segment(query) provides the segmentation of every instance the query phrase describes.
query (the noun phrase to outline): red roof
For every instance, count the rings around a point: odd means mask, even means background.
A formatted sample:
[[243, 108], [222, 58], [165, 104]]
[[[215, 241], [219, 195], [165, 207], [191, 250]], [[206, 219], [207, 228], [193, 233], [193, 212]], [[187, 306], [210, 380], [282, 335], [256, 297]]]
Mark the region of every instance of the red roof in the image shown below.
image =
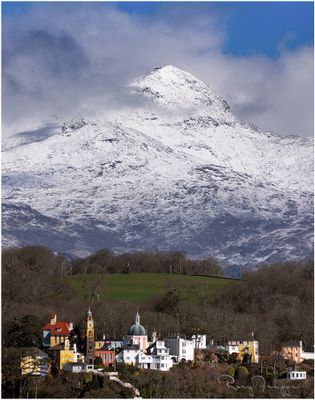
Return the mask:
[[49, 324], [51, 323], [45, 325], [42, 329], [44, 330], [48, 330], [50, 331], [52, 335], [66, 335], [70, 334], [71, 330], [70, 327], [70, 323], [66, 322], [59, 321], [54, 324], [55, 325]]

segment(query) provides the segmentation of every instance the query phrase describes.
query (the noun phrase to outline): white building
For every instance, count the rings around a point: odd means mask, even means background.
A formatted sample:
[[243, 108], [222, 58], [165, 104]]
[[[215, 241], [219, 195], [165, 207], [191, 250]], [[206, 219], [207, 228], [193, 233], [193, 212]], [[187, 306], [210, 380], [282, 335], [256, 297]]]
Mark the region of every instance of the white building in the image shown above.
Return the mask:
[[74, 362], [72, 363], [68, 363], [64, 364], [63, 369], [66, 371], [73, 373], [81, 373], [86, 372], [86, 367], [87, 367], [85, 363], [83, 362]]
[[303, 380], [307, 378], [307, 376], [306, 371], [291, 371], [287, 373], [287, 379], [292, 380]]
[[138, 362], [138, 358], [137, 358], [139, 353], [143, 353], [139, 348], [139, 346], [135, 345], [127, 345], [123, 347], [123, 349], [116, 356], [116, 361], [119, 362], [123, 362], [126, 364], [132, 365], [136, 365]]
[[302, 356], [303, 360], [315, 360], [314, 352], [304, 352], [302, 349]]
[[204, 334], [201, 335], [199, 334], [191, 336], [191, 340], [192, 340], [194, 344], [194, 348], [197, 349], [206, 349], [207, 345], [206, 344], [206, 335]]
[[300, 341], [301, 347], [301, 358], [304, 360], [315, 360], [314, 353], [315, 352], [306, 352], [304, 351], [302, 341]]
[[164, 341], [158, 340], [149, 346], [146, 353], [139, 349], [139, 346], [128, 345], [124, 347], [120, 353], [116, 357], [116, 362], [123, 362], [127, 364], [132, 365], [139, 366], [140, 368], [157, 370], [164, 371], [168, 371], [173, 365], [173, 361], [169, 353], [169, 349], [165, 347]]
[[146, 360], [140, 356], [139, 361], [139, 366], [143, 368], [164, 371], [168, 371], [172, 368], [173, 364], [172, 358], [170, 354], [170, 349], [166, 347], [164, 340], [157, 340], [149, 346], [147, 350]]
[[170, 350], [170, 354], [174, 361], [178, 362], [185, 361], [194, 361], [194, 355], [196, 343], [196, 341], [192, 340], [188, 340], [179, 336], [175, 337], [172, 337], [165, 339], [165, 344]]

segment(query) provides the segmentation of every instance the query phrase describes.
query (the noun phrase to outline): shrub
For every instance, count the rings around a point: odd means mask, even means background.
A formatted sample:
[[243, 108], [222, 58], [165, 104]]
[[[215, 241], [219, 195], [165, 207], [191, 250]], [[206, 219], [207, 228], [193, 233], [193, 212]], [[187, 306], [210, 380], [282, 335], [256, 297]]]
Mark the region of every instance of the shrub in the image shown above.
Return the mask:
[[235, 368], [234, 367], [230, 367], [228, 371], [228, 375], [229, 375], [234, 378], [235, 374]]
[[247, 382], [249, 373], [247, 368], [244, 366], [239, 366], [237, 369], [236, 374], [237, 380], [238, 380], [240, 384], [245, 385]]

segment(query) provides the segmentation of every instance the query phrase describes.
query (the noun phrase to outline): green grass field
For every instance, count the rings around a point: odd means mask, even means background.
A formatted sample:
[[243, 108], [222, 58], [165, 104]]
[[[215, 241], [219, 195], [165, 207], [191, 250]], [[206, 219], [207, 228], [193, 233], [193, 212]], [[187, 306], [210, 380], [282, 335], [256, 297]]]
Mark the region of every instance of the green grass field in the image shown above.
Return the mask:
[[155, 296], [164, 294], [168, 290], [172, 288], [177, 288], [180, 292], [182, 298], [193, 300], [203, 293], [210, 297], [220, 289], [234, 281], [212, 277], [204, 277], [180, 275], [172, 275], [164, 273], [133, 273], [129, 274], [114, 274], [100, 275], [96, 274], [84, 275], [75, 275], [67, 277], [70, 286], [75, 293], [80, 294], [83, 298], [87, 299], [90, 294], [94, 292], [98, 298], [106, 299], [108, 301], [126, 300], [141, 304]]

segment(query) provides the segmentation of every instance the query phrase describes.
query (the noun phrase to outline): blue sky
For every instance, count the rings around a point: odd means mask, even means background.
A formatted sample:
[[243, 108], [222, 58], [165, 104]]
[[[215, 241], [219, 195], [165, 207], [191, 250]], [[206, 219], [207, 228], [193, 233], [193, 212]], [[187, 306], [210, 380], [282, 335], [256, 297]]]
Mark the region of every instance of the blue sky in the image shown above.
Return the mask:
[[76, 2], [2, 2], [3, 122], [13, 131], [30, 119], [35, 120], [56, 118], [63, 119], [82, 114], [96, 113], [108, 105], [120, 107], [126, 100], [126, 85], [131, 80], [163, 65], [171, 64], [190, 72], [207, 83], [223, 98], [228, 102], [235, 114], [263, 129], [271, 130], [282, 134], [313, 135], [314, 103], [313, 2]]
[[[215, 13], [226, 29], [226, 38], [223, 51], [228, 54], [239, 55], [265, 54], [271, 57], [278, 57], [283, 48], [293, 49], [306, 44], [313, 45], [314, 31], [314, 6], [313, 2], [216, 2], [205, 3], [196, 1], [192, 4], [165, 2], [131, 2], [112, 2], [118, 9], [131, 15], [152, 16], [165, 12], [167, 13], [169, 8], [182, 7], [190, 8], [189, 13], [198, 12], [211, 14]], [[3, 17], [29, 13], [33, 5], [32, 2], [2, 2]]]
[[[314, 14], [313, 10], [314, 4], [311, 2], [224, 2], [220, 3], [199, 3], [199, 5], [204, 11], [209, 13], [216, 12], [226, 26], [227, 30], [227, 42], [224, 49], [226, 53], [230, 53], [236, 55], [242, 55], [260, 53], [275, 57], [279, 55], [279, 50], [283, 47], [295, 48], [305, 44], [313, 45], [313, 39]], [[153, 14], [158, 12], [162, 9], [166, 10], [168, 5], [156, 2], [147, 3], [127, 2], [116, 3], [120, 9], [129, 13], [142, 14]]]

